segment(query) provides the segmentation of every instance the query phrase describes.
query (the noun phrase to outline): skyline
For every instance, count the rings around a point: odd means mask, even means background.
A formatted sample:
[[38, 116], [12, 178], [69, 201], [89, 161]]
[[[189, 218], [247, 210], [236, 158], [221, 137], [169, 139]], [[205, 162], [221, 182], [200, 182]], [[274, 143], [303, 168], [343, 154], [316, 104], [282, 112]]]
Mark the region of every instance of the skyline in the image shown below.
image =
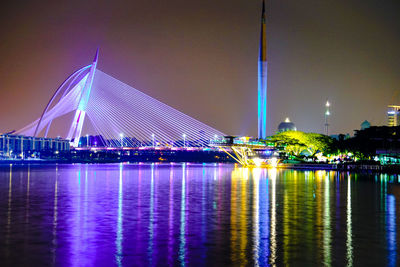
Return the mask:
[[[246, 3], [231, 1], [188, 3], [176, 1], [154, 5], [155, 1], [138, 1], [130, 6], [121, 2], [108, 5], [102, 1], [97, 7], [86, 3], [80, 4], [81, 9], [75, 14], [68, 12], [72, 10], [74, 1], [60, 7], [55, 4], [29, 4], [19, 7], [12, 3], [5, 7], [4, 15], [0, 21], [5, 41], [0, 52], [3, 59], [0, 63], [0, 120], [2, 124], [0, 131], [17, 130], [38, 117], [54, 92], [64, 79], [76, 69], [89, 63], [94, 50], [99, 46], [102, 54], [98, 69], [106, 71], [114, 77], [175, 108], [225, 133], [257, 136], [257, 64], [260, 26], [259, 22], [261, 1]], [[327, 97], [332, 104], [330, 123], [330, 133], [351, 133], [366, 119], [373, 125], [386, 124], [386, 109], [388, 104], [394, 104], [391, 99], [400, 81], [398, 70], [400, 56], [397, 47], [400, 42], [398, 34], [400, 27], [394, 16], [400, 5], [392, 1], [379, 6], [377, 1], [368, 1], [355, 13], [349, 8], [359, 1], [338, 4], [309, 1], [304, 5], [293, 2], [279, 3], [275, 1], [267, 1], [267, 17], [269, 72], [269, 93], [267, 119], [267, 133], [272, 134], [280, 122], [289, 116], [299, 130], [324, 132], [324, 107]], [[342, 12], [332, 12], [333, 6]], [[44, 12], [34, 13], [42, 7]], [[319, 24], [312, 23], [317, 17]]]

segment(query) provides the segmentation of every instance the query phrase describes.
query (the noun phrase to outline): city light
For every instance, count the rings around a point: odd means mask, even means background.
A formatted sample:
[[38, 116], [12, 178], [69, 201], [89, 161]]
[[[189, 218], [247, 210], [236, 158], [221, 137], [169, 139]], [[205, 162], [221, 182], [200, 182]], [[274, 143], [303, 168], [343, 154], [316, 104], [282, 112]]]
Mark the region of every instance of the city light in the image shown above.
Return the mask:
[[253, 161], [256, 166], [256, 167], [260, 167], [264, 161], [263, 159], [259, 158], [254, 158]]
[[274, 157], [270, 159], [270, 163], [271, 167], [276, 168], [278, 165], [279, 161], [280, 160], [275, 157]]
[[121, 147], [123, 147], [123, 140], [124, 134], [122, 133], [118, 134], [120, 135], [121, 143]]

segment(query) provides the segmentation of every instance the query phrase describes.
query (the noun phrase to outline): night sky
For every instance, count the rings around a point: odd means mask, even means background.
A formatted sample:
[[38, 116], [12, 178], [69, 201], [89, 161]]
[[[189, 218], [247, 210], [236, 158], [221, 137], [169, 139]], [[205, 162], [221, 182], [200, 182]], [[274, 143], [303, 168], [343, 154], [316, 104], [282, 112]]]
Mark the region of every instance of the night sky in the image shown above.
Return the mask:
[[[50, 97], [65, 78], [80, 67], [90, 64], [96, 49], [100, 46], [99, 69], [183, 112], [228, 134], [257, 135], [257, 66], [260, 26], [261, 0], [211, 0], [193, 1], [173, 0], [165, 1], [145, 0], [115, 1], [10, 1], [3, 3], [0, 12], [0, 132], [19, 129], [39, 117]], [[400, 2], [396, 0], [274, 0], [267, 3], [268, 57], [269, 61], [268, 100], [268, 133], [272, 135], [280, 122], [289, 116], [299, 130], [323, 132], [324, 103], [328, 97], [332, 104], [331, 133], [350, 133], [359, 128], [362, 121], [367, 120], [374, 125], [386, 125], [386, 105], [400, 102], [400, 66]]]

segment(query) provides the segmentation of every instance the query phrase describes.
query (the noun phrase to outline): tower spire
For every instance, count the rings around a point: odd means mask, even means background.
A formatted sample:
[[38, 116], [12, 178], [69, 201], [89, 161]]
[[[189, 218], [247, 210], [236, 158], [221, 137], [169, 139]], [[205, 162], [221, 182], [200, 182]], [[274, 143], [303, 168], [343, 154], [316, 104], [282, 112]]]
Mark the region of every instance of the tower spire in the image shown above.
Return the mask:
[[261, 29], [260, 44], [260, 51], [258, 63], [258, 139], [265, 139], [267, 135], [266, 132], [267, 95], [267, 70], [268, 66], [267, 61], [267, 46], [266, 23], [265, 0], [263, 0], [262, 3]]
[[265, 16], [266, 18], [265, 11], [265, 0], [263, 0], [262, 7], [262, 22], [265, 23]]
[[92, 86], [97, 65], [98, 60], [99, 48], [97, 48], [95, 56], [93, 62], [90, 67], [89, 71], [86, 77], [86, 80], [82, 89], [80, 98], [78, 108], [75, 113], [75, 115], [68, 133], [67, 139], [71, 140], [71, 145], [75, 147], [78, 146], [86, 113], [86, 109], [90, 96]]

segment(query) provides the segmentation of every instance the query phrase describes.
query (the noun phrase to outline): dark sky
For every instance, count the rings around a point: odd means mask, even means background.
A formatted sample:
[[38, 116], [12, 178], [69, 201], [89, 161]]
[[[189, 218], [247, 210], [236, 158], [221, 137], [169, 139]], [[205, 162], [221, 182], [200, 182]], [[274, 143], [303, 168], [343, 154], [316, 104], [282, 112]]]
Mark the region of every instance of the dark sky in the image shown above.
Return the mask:
[[[62, 81], [75, 70], [90, 63], [98, 46], [100, 47], [99, 69], [144, 92], [228, 134], [244, 134], [257, 136], [257, 64], [260, 24], [261, 0], [176, 0], [162, 1], [148, 0], [112, 1], [54, 1], [10, 1], [3, 3], [0, 12], [0, 132], [21, 128], [39, 116], [50, 97]], [[332, 103], [331, 132], [353, 133], [366, 118], [374, 125], [386, 124], [386, 104], [400, 103], [400, 72], [400, 4], [398, 0], [274, 0], [267, 3], [269, 77], [268, 86], [268, 134], [274, 133], [279, 122], [290, 116], [299, 130], [322, 132], [324, 104], [328, 97]]]

